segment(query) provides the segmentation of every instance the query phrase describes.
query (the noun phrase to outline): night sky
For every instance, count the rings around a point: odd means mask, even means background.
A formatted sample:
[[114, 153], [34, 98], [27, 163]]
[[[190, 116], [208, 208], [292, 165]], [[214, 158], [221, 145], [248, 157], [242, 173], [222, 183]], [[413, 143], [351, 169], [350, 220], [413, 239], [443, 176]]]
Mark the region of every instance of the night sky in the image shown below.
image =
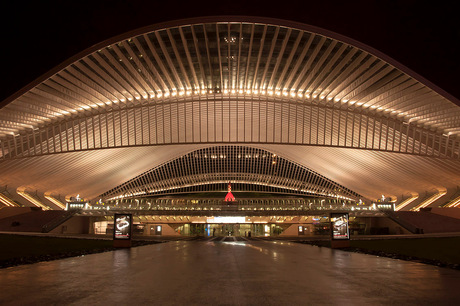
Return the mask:
[[296, 21], [330, 30], [362, 42], [388, 55], [427, 79], [455, 97], [460, 98], [460, 86], [459, 82], [460, 68], [459, 52], [460, 42], [460, 25], [458, 11], [451, 6], [455, 2], [445, 1], [311, 1], [278, 1], [276, 5], [268, 1], [155, 1], [104, 1], [100, 0], [84, 1], [22, 1], [17, 0], [7, 4], [2, 3], [1, 34], [1, 66], [2, 82], [0, 94], [0, 102], [68, 58], [101, 41], [137, 28], [161, 22], [192, 17], [219, 15], [238, 15], [270, 17]]

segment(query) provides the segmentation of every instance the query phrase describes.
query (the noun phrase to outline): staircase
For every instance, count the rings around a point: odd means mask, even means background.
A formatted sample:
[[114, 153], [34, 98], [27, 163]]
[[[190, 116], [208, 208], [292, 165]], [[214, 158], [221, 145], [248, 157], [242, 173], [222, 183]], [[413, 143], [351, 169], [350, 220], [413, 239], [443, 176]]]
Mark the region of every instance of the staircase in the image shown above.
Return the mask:
[[390, 218], [393, 221], [413, 234], [417, 234], [421, 233], [421, 229], [410, 223], [402, 217], [401, 216], [399, 213], [391, 211], [386, 211], [385, 213], [389, 219]]
[[80, 211], [78, 210], [70, 210], [72, 211], [67, 211], [58, 217], [54, 219], [42, 226], [42, 233], [47, 233], [51, 231], [63, 223], [71, 218], [77, 213]]
[[387, 214], [389, 218], [408, 230], [410, 232], [415, 234], [428, 233], [437, 233], [456, 232], [460, 232], [460, 219], [450, 217], [436, 214], [429, 212], [421, 211], [423, 212], [417, 212], [404, 211], [400, 212], [391, 212]]

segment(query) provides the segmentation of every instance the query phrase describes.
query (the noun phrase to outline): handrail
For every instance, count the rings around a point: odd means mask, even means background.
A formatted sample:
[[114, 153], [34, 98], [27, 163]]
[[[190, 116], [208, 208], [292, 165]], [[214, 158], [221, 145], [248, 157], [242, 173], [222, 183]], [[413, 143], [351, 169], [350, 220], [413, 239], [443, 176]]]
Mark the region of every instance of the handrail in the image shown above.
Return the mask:
[[54, 219], [42, 226], [42, 233], [47, 233], [54, 229], [61, 224], [68, 220], [76, 214], [80, 210], [72, 210], [64, 213], [58, 217]]
[[408, 222], [400, 218], [396, 213], [391, 211], [386, 211], [388, 212], [385, 212], [387, 217], [401, 226], [413, 234], [419, 234], [423, 232], [423, 229], [419, 228]]

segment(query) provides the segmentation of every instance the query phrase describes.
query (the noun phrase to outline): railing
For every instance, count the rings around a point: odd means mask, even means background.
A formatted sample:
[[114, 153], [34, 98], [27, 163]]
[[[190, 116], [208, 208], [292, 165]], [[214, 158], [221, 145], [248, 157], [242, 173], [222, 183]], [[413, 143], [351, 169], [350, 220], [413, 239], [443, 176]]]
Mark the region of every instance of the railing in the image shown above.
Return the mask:
[[395, 212], [387, 211], [386, 213], [385, 211], [386, 216], [410, 232], [414, 234], [417, 234], [421, 233], [421, 229], [406, 221], [398, 216]]
[[273, 205], [269, 204], [248, 204], [244, 205], [240, 204], [197, 204], [177, 203], [179, 204], [138, 205], [95, 205], [85, 210], [125, 210], [148, 211], [328, 211], [332, 210], [343, 211], [367, 211], [378, 212], [379, 210], [373, 205], [340, 205], [302, 204]]
[[52, 220], [46, 224], [42, 227], [42, 233], [47, 233], [54, 229], [61, 224], [68, 220], [72, 217], [77, 213], [80, 211], [78, 210], [72, 210], [64, 213], [58, 217]]

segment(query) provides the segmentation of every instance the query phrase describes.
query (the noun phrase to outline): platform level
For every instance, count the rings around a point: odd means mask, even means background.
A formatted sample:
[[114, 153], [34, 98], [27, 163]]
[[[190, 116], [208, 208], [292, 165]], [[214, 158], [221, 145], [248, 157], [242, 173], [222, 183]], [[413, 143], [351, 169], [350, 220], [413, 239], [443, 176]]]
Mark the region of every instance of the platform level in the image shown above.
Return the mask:
[[223, 241], [221, 236], [218, 241], [174, 241], [146, 246], [10, 268], [2, 270], [0, 274], [0, 305], [105, 305], [109, 304], [124, 305], [132, 304], [147, 305], [381, 305], [456, 305], [460, 296], [460, 271], [417, 263], [409, 262], [282, 241]]

